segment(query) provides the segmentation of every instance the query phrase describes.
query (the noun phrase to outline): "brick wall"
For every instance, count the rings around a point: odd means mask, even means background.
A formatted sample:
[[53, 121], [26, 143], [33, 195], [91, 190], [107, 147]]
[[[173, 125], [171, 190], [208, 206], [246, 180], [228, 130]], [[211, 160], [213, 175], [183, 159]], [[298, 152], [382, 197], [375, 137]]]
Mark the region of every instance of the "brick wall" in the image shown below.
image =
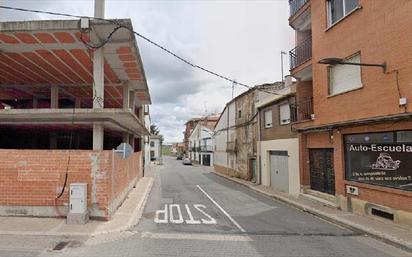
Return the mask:
[[[359, 5], [363, 6], [327, 30], [325, 1], [311, 1], [313, 55], [312, 59], [313, 77], [313, 91], [315, 114], [314, 125], [400, 113], [405, 112], [404, 108], [399, 106], [399, 97], [395, 69], [399, 74], [398, 80], [400, 94], [412, 102], [412, 93], [410, 89], [412, 84], [412, 44], [410, 39], [412, 31], [412, 16], [409, 12], [412, 8], [412, 1], [407, 0], [387, 1], [379, 0], [375, 1], [365, 0], [359, 0]], [[361, 54], [361, 63], [375, 63], [380, 64], [386, 61], [388, 74], [384, 74], [382, 68], [372, 67], [361, 67], [362, 88], [332, 97], [328, 96], [328, 82], [327, 65], [316, 64], [318, 60], [327, 57], [338, 57], [345, 58], [358, 52]], [[408, 104], [407, 112], [412, 111], [412, 105]]]
[[[2, 150], [0, 152], [0, 201], [0, 206], [6, 207], [9, 214], [13, 215], [13, 206], [28, 207], [45, 207], [62, 206], [69, 202], [68, 190], [70, 183], [83, 182], [88, 184], [88, 207], [96, 206], [93, 215], [105, 218], [110, 217], [109, 206], [112, 201], [122, 193], [132, 181], [141, 176], [141, 152], [135, 153], [125, 161], [115, 156], [114, 168], [115, 172], [112, 174], [113, 165], [112, 158], [112, 151], [107, 151], [71, 150], [67, 185], [64, 193], [60, 199], [55, 202], [55, 198], [60, 192], [64, 183], [69, 155], [69, 150]], [[63, 214], [68, 209], [60, 207]], [[50, 212], [48, 212], [45, 216], [50, 216]], [[24, 215], [25, 211], [18, 213]]]

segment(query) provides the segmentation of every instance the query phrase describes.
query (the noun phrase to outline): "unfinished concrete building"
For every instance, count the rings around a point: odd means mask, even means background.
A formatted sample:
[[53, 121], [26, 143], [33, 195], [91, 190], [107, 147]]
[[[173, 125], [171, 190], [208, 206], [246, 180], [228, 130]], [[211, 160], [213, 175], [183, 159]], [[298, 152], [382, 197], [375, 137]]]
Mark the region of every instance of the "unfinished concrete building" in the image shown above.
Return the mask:
[[[0, 26], [0, 164], [0, 215], [18, 215], [49, 216], [66, 215], [68, 201], [67, 188], [70, 183], [85, 182], [88, 186], [87, 195], [88, 209], [91, 217], [107, 219], [112, 215], [142, 174], [142, 156], [141, 151], [145, 143], [143, 139], [148, 133], [144, 117], [148, 112], [150, 97], [141, 59], [134, 34], [125, 28], [117, 30], [104, 46], [100, 47], [117, 25], [106, 21], [88, 20], [83, 24], [78, 20], [53, 20], [48, 21], [2, 22]], [[133, 152], [129, 158], [121, 159], [111, 150], [124, 141], [133, 147]], [[131, 19], [118, 20], [122, 25], [132, 28]]]

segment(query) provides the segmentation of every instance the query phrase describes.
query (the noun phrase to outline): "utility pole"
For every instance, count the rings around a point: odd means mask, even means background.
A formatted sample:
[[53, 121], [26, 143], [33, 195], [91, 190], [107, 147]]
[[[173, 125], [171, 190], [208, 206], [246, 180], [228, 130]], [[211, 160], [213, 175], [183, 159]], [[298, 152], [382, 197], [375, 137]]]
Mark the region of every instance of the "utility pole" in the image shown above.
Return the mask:
[[[104, 58], [103, 47], [99, 47], [101, 48], [95, 50], [93, 54], [93, 109], [104, 109]], [[103, 150], [104, 142], [104, 125], [96, 121], [93, 125], [93, 150]], [[94, 0], [94, 18], [104, 18], [105, 0]], [[92, 39], [97, 40], [96, 37]]]
[[281, 56], [281, 72], [282, 80], [280, 81], [284, 82], [284, 77], [283, 70], [284, 72], [283, 63], [283, 55], [287, 55], [287, 53], [283, 51], [282, 50], [280, 54]]
[[231, 97], [233, 100], [234, 96], [234, 90], [235, 86], [237, 83], [237, 82], [235, 79], [232, 83], [232, 97]]

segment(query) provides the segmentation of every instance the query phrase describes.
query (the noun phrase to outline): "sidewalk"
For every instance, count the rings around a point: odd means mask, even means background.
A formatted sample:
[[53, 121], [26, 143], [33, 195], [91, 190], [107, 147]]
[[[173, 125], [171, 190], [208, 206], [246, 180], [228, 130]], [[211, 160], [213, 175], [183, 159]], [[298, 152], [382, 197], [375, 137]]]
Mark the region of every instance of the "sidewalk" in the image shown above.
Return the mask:
[[326, 206], [309, 200], [293, 197], [285, 193], [273, 190], [272, 188], [254, 184], [254, 183], [222, 174], [218, 173], [213, 170], [212, 172], [217, 175], [238, 183], [243, 185], [257, 192], [276, 199], [282, 202], [304, 211], [320, 217], [331, 222], [350, 228], [353, 230], [368, 234], [370, 236], [386, 242], [412, 251], [412, 230], [389, 222], [385, 222], [343, 211]]
[[65, 219], [49, 218], [17, 217], [0, 217], [0, 235], [32, 235], [55, 236], [87, 236], [91, 237], [108, 233], [124, 231], [137, 224], [141, 216], [147, 199], [153, 183], [153, 177], [143, 177], [137, 183], [136, 188], [132, 189], [127, 198], [119, 208], [110, 221], [102, 221], [90, 220], [86, 225], [67, 225]]

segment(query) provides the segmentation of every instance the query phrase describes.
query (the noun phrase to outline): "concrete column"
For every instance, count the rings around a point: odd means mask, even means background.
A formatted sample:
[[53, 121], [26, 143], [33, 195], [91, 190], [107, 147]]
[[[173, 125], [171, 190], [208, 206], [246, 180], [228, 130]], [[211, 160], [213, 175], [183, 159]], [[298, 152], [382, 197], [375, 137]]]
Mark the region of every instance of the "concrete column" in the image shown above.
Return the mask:
[[134, 151], [135, 145], [135, 138], [133, 134], [129, 134], [129, 143], [132, 147]]
[[128, 83], [124, 83], [123, 86], [123, 109], [125, 110], [129, 109], [130, 103], [129, 105], [130, 96], [130, 92]]
[[38, 100], [35, 96], [33, 99], [33, 104], [32, 108], [35, 109], [38, 107]]
[[135, 91], [129, 91], [129, 107], [134, 114], [135, 111]]
[[81, 98], [80, 97], [76, 97], [75, 100], [75, 108], [81, 108]]
[[57, 149], [57, 132], [51, 132], [49, 136], [49, 139], [50, 149]]
[[104, 108], [104, 57], [103, 48], [100, 48], [94, 51], [93, 66], [93, 67], [94, 88], [93, 93], [93, 108], [96, 109]]
[[52, 86], [51, 89], [51, 94], [50, 107], [53, 108], [59, 108], [59, 88], [56, 86]]
[[[94, 81], [93, 98], [93, 109], [100, 109], [104, 108], [104, 56], [103, 47], [94, 51], [93, 66], [93, 77]], [[103, 150], [104, 140], [103, 142], [104, 134], [104, 125], [97, 123], [93, 123], [93, 150]], [[94, 18], [104, 18], [105, 6], [105, 0], [95, 0], [94, 13]]]
[[93, 150], [100, 151], [104, 150], [103, 149], [104, 128], [103, 124], [98, 123], [94, 123], [93, 126]]
[[129, 134], [127, 132], [123, 132], [122, 138], [122, 142], [127, 143], [129, 143]]
[[94, 3], [94, 17], [97, 18], [104, 18], [105, 8], [105, 0], [95, 0]]

